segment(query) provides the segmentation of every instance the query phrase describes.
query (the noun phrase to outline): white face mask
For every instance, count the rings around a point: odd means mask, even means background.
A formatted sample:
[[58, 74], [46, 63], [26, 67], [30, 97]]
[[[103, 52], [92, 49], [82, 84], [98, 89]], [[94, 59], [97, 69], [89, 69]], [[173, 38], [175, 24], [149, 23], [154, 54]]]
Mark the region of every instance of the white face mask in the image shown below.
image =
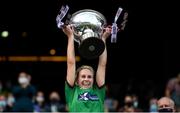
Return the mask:
[[13, 104], [15, 101], [14, 97], [9, 97], [7, 100], [8, 105], [9, 104]]
[[18, 80], [20, 84], [28, 83], [28, 79], [25, 77], [20, 77]]
[[45, 99], [41, 96], [37, 96], [36, 99], [37, 102], [43, 102], [44, 100]]

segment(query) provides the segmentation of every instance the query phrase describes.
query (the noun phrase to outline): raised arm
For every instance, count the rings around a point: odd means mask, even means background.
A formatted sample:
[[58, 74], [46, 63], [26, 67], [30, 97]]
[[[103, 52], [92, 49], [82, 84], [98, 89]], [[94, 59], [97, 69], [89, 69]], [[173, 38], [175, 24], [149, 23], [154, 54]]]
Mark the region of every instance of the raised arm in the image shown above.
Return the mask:
[[111, 28], [107, 27], [106, 29], [105, 27], [105, 31], [102, 36], [102, 40], [104, 41], [105, 45], [105, 49], [103, 53], [99, 56], [98, 69], [97, 67], [96, 77], [96, 81], [98, 86], [100, 87], [104, 85], [105, 83], [105, 74], [106, 70], [107, 56], [106, 41], [106, 40], [109, 36], [111, 32]]
[[75, 81], [75, 71], [76, 65], [75, 67], [76, 63], [75, 57], [74, 42], [74, 37], [72, 27], [71, 29], [70, 25], [65, 26], [63, 28], [63, 32], [67, 35], [68, 39], [67, 50], [67, 74], [66, 79], [69, 84], [69, 85], [73, 86]]

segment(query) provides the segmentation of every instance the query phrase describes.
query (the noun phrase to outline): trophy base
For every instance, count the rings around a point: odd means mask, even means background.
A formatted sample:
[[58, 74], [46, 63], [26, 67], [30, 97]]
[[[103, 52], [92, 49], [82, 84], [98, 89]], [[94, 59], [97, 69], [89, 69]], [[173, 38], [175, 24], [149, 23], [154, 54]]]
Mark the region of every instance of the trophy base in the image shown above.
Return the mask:
[[96, 37], [90, 37], [86, 39], [82, 41], [82, 42], [79, 47], [79, 52], [81, 56], [87, 59], [94, 59], [99, 57], [103, 52], [105, 48], [105, 46], [104, 42], [100, 39]]

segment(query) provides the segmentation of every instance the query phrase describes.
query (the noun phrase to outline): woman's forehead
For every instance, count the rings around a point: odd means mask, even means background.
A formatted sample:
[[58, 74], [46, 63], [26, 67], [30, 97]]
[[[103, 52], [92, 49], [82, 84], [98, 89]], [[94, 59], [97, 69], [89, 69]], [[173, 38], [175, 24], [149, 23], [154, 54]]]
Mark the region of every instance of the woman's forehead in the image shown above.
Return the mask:
[[81, 75], [82, 74], [89, 74], [87, 75], [91, 74], [92, 76], [92, 71], [88, 69], [82, 69], [79, 74]]

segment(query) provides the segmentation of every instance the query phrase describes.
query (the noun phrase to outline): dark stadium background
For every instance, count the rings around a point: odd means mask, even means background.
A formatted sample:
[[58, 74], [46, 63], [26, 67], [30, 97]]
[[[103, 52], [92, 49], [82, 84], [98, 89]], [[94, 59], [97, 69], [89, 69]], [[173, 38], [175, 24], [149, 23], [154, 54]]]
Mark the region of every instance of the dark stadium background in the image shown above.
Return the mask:
[[[56, 50], [56, 56], [66, 56], [66, 44], [67, 42], [66, 37], [61, 30], [57, 28], [55, 19], [61, 6], [67, 4], [70, 8], [69, 13], [71, 14], [82, 9], [93, 9], [99, 11], [106, 17], [108, 24], [112, 23], [118, 7], [122, 7], [124, 12], [128, 12], [128, 21], [124, 31], [119, 32], [118, 35], [117, 43], [111, 43], [109, 38], [107, 42], [108, 55], [107, 72], [106, 83], [112, 86], [112, 94], [117, 97], [121, 98], [128, 92], [132, 92], [138, 94], [142, 100], [148, 98], [148, 96], [163, 96], [165, 85], [168, 79], [176, 75], [179, 71], [180, 64], [179, 55], [179, 40], [172, 39], [175, 35], [164, 27], [171, 27], [167, 25], [159, 15], [165, 15], [165, 12], [157, 5], [152, 6], [147, 0], [140, 3], [134, 1], [122, 0], [101, 0], [97, 2], [93, 0], [89, 1], [85, 0], [22, 0], [15, 1], [11, 0], [5, 0], [0, 2], [0, 31], [7, 30], [10, 32], [8, 39], [0, 38], [0, 56], [51, 56], [48, 51], [52, 48]], [[36, 85], [39, 88], [47, 92], [53, 90], [58, 90], [64, 96], [64, 84], [66, 73], [66, 62], [20, 62], [0, 61], [0, 80], [8, 81], [9, 80], [16, 83], [18, 73], [23, 70], [29, 72], [32, 76], [32, 83]], [[83, 64], [88, 64], [96, 66], [96, 61], [90, 61], [82, 58], [78, 65]], [[22, 32], [26, 32], [27, 36], [22, 38]], [[122, 14], [117, 23], [120, 24], [122, 19]]]

